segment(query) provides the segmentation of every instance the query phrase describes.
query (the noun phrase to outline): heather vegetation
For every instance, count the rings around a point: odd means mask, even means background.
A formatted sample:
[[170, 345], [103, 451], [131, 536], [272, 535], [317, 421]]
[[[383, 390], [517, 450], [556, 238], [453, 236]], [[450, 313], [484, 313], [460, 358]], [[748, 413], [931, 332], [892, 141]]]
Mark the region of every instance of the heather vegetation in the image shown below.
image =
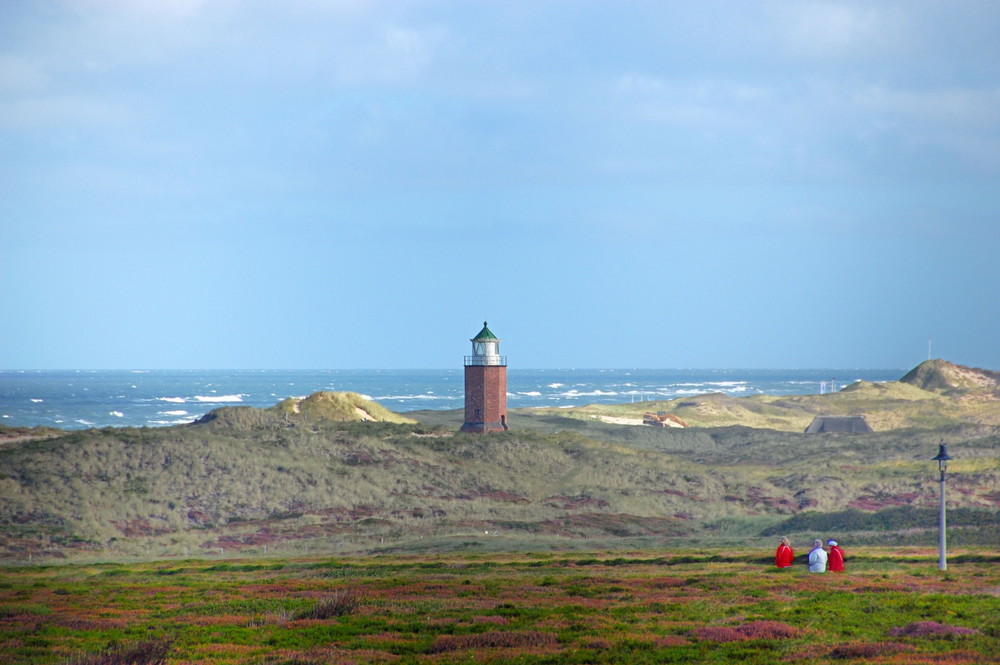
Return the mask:
[[199, 560], [12, 567], [0, 569], [0, 665], [212, 665], [308, 665], [384, 663], [629, 663], [878, 663], [970, 665], [1000, 661], [1000, 560], [994, 551], [968, 550], [957, 554], [944, 574], [933, 567], [931, 550], [848, 550], [846, 573], [809, 575], [800, 558], [791, 569], [774, 569], [768, 552], [676, 550], [587, 553], [482, 554]]

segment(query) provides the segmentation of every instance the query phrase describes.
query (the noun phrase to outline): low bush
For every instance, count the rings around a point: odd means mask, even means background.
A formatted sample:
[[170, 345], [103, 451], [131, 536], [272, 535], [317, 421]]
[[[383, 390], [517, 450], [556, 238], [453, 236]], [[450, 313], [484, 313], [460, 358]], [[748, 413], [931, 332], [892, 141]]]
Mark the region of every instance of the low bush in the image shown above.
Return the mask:
[[766, 621], [762, 620], [746, 623], [741, 625], [736, 628], [737, 631], [749, 639], [788, 639], [798, 636], [799, 630], [787, 624], [777, 621]]
[[112, 646], [97, 654], [89, 654], [69, 661], [69, 665], [164, 665], [173, 641], [169, 637], [139, 642], [133, 644]]
[[725, 626], [707, 626], [698, 628], [693, 631], [698, 640], [703, 641], [710, 642], [723, 643], [750, 639], [734, 628]]
[[427, 649], [428, 653], [434, 654], [462, 650], [492, 648], [532, 647], [556, 645], [558, 641], [555, 635], [536, 631], [516, 632], [492, 631], [484, 633], [464, 635], [444, 635], [437, 638]]
[[972, 635], [979, 634], [978, 630], [963, 627], [951, 626], [932, 621], [921, 621], [908, 624], [908, 625], [894, 628], [889, 631], [889, 635], [893, 637], [945, 637], [959, 635]]
[[[833, 512], [805, 511], [763, 530], [758, 534], [764, 537], [775, 536], [787, 533], [814, 531], [822, 533], [852, 531], [894, 531], [923, 528], [937, 524], [938, 508], [910, 506], [896, 506], [873, 512], [867, 512], [855, 509]], [[966, 527], [995, 526], [1000, 518], [1000, 512], [991, 510], [965, 507], [955, 507], [948, 510], [948, 522], [951, 527]]]
[[856, 659], [867, 659], [894, 654], [903, 651], [913, 651], [913, 646], [903, 644], [886, 642], [864, 642], [860, 643], [849, 643], [836, 646], [829, 654], [830, 658], [839, 660]]
[[723, 643], [727, 642], [748, 640], [787, 639], [795, 637], [799, 634], [799, 630], [783, 622], [762, 620], [745, 623], [734, 627], [724, 626], [707, 626], [696, 629], [694, 633], [699, 640]]
[[301, 611], [295, 615], [294, 619], [329, 619], [352, 614], [360, 606], [360, 599], [357, 593], [353, 590], [348, 589], [339, 591], [321, 599], [312, 607]]

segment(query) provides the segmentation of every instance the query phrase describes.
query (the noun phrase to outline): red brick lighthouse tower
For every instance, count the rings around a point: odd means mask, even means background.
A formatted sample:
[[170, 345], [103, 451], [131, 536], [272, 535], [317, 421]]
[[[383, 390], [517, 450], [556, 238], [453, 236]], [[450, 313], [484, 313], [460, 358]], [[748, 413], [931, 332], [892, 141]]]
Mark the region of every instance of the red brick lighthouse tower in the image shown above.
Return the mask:
[[465, 357], [465, 421], [460, 431], [467, 432], [484, 432], [508, 430], [506, 419], [507, 369], [506, 357], [499, 355], [499, 339], [490, 331], [485, 321], [484, 326], [475, 338], [471, 338], [473, 355]]

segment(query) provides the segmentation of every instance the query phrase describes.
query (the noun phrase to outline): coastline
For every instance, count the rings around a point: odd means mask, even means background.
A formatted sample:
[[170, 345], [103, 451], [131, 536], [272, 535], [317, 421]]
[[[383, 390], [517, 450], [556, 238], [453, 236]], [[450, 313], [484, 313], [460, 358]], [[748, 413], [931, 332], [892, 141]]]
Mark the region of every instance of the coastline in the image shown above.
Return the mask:
[[[106, 427], [159, 427], [189, 423], [220, 406], [249, 406], [268, 409], [287, 397], [301, 398], [318, 391], [355, 392], [397, 413], [464, 408], [464, 382], [461, 368], [434, 370], [282, 370], [0, 371], [0, 425], [19, 427], [53, 427], [70, 430]], [[604, 405], [626, 408], [634, 404], [716, 393], [732, 396], [817, 394], [833, 384], [844, 386], [859, 380], [896, 381], [907, 371], [902, 369], [772, 370], [710, 369], [513, 369], [508, 375], [508, 409], [559, 408]]]

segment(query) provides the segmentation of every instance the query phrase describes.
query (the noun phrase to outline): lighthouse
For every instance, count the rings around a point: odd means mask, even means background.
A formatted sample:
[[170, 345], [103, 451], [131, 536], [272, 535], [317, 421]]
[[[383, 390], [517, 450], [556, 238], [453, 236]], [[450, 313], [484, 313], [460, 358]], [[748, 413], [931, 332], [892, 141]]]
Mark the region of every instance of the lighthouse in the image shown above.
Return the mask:
[[472, 340], [472, 354], [464, 358], [465, 378], [465, 419], [460, 431], [469, 432], [486, 432], [507, 430], [506, 407], [507, 383], [507, 366], [506, 357], [499, 355], [499, 339], [489, 329], [486, 321], [482, 329]]

